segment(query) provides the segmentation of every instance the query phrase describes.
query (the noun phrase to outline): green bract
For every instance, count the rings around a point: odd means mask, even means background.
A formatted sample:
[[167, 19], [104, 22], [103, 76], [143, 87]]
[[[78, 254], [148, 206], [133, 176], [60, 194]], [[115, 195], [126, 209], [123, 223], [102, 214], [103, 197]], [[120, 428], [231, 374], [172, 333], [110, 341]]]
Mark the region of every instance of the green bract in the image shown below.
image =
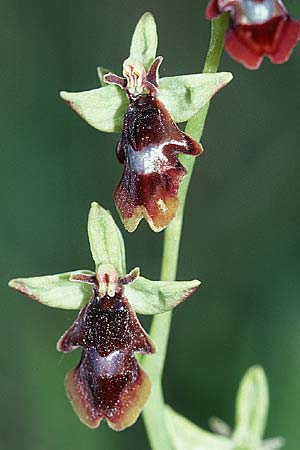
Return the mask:
[[246, 373], [242, 380], [237, 394], [236, 409], [236, 420], [235, 429], [231, 436], [223, 436], [211, 433], [200, 428], [184, 417], [177, 413], [168, 406], [165, 411], [167, 428], [174, 446], [175, 450], [273, 450], [281, 448], [284, 444], [284, 440], [281, 437], [262, 441], [268, 410], [268, 389], [266, 377], [262, 368], [258, 366], [252, 366]]
[[126, 275], [125, 250], [122, 236], [110, 213], [93, 201], [88, 218], [88, 232], [91, 250], [96, 267], [95, 272], [87, 270], [81, 270], [60, 274], [29, 278], [22, 278], [11, 280], [9, 286], [19, 291], [37, 301], [51, 307], [66, 309], [81, 309], [90, 299], [92, 295], [92, 285], [75, 282], [80, 280], [80, 274], [91, 275], [109, 273], [116, 273], [120, 280], [120, 285], [124, 286], [124, 294], [137, 313], [144, 314], [158, 314], [171, 310], [188, 297], [201, 283], [197, 280], [178, 282], [152, 281], [140, 276], [138, 267]]
[[[195, 74], [161, 78], [157, 91], [157, 96], [165, 105], [174, 121], [178, 123], [187, 121], [224, 86], [232, 80], [232, 73], [223, 73]], [[61, 96], [86, 122], [98, 130], [106, 132], [118, 132], [122, 131], [123, 118], [129, 104], [126, 92], [119, 87], [105, 84], [103, 77], [107, 71], [101, 67], [97, 69], [100, 82], [103, 87], [87, 91], [75, 93], [62, 91]], [[143, 65], [147, 71], [156, 56], [157, 42], [157, 32], [154, 17], [149, 13], [145, 13], [139, 21], [133, 35], [130, 50], [130, 57]]]

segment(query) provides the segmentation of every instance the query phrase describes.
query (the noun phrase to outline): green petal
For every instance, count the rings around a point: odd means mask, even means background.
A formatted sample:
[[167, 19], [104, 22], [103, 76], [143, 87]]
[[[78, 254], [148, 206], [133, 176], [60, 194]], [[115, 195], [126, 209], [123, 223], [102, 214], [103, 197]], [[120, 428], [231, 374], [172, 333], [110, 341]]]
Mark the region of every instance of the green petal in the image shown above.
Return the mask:
[[235, 449], [234, 443], [227, 437], [215, 435], [202, 429], [184, 417], [175, 412], [174, 410], [167, 406], [165, 410], [166, 423], [167, 429], [173, 443], [175, 450], [231, 450]]
[[148, 70], [156, 55], [158, 40], [156, 23], [154, 18], [150, 12], [146, 12], [141, 18], [137, 24], [132, 38], [130, 49], [130, 57], [137, 60], [143, 64], [146, 70]]
[[134, 281], [124, 287], [125, 291], [123, 291], [136, 312], [140, 314], [147, 314], [152, 315], [166, 312], [171, 310], [186, 299], [190, 295], [193, 293], [200, 284], [198, 280], [174, 282], [168, 281], [155, 281], [149, 280], [140, 276]]
[[235, 430], [233, 434], [234, 441], [239, 445], [245, 445], [250, 448], [258, 446], [264, 433], [268, 411], [269, 400], [267, 380], [264, 372], [262, 368], [258, 366], [252, 366], [246, 373], [242, 380], [238, 391], [236, 405], [236, 417]]
[[124, 276], [126, 272], [125, 251], [124, 242], [120, 231], [113, 219], [110, 212], [101, 207], [98, 203], [93, 202], [90, 209], [88, 220], [88, 231], [90, 246], [93, 258], [97, 267], [102, 264], [112, 264], [120, 276]]
[[101, 88], [75, 93], [62, 91], [60, 95], [71, 107], [76, 112], [90, 125], [98, 130], [106, 132], [118, 132], [122, 130], [123, 118], [128, 106], [128, 99], [124, 90], [114, 85], [109, 85]]
[[168, 110], [174, 122], [178, 123], [187, 121], [203, 106], [212, 98], [214, 94], [232, 80], [232, 74], [228, 72], [223, 72], [219, 73], [195, 74], [162, 78], [159, 82], [158, 98], [161, 100]]
[[83, 270], [80, 271], [68, 272], [60, 274], [27, 278], [22, 278], [14, 279], [9, 282], [9, 286], [15, 289], [33, 299], [47, 306], [57, 308], [75, 310], [83, 307], [91, 297], [92, 293], [92, 286], [81, 283], [77, 283], [70, 281], [70, 276], [77, 273], [82, 273], [94, 275], [94, 272]]

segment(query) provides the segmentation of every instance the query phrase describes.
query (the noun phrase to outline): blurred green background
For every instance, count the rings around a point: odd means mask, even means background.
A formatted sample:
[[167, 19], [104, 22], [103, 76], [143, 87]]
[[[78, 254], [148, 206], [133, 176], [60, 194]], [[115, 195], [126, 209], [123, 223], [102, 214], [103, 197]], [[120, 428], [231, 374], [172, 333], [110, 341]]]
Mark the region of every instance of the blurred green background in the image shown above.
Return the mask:
[[[161, 76], [196, 72], [202, 67], [209, 39], [209, 22], [204, 19], [205, 1], [115, 0], [61, 1], [1, 0], [1, 72], [1, 291], [0, 450], [125, 450], [130, 449], [149, 450], [141, 419], [135, 426], [120, 434], [114, 433], [105, 424], [91, 432], [78, 421], [64, 393], [63, 381], [65, 374], [79, 360], [79, 353], [63, 356], [55, 350], [56, 341], [73, 320], [77, 313], [46, 308], [8, 289], [7, 282], [12, 277], [48, 274], [83, 268], [93, 268], [86, 233], [87, 214], [90, 202], [95, 199], [111, 210], [119, 223], [112, 199], [112, 192], [118, 181], [122, 170], [113, 153], [118, 136], [97, 132], [77, 117], [59, 98], [59, 90], [77, 91], [98, 87], [96, 65], [102, 65], [120, 73], [122, 61], [128, 54], [131, 33], [140, 15], [148, 9], [156, 15], [159, 31], [159, 53], [165, 56]], [[198, 277], [204, 282], [197, 294], [175, 311], [164, 381], [165, 395], [168, 403], [204, 428], [210, 415], [218, 415], [232, 424], [235, 394], [240, 378], [251, 364], [260, 363], [265, 369], [270, 383], [271, 403], [267, 436], [282, 435], [287, 439], [286, 450], [298, 450], [300, 438], [300, 217], [299, 212], [300, 190], [300, 89], [300, 54], [298, 46], [287, 64], [275, 67], [266, 60], [258, 72], [248, 71], [223, 54], [220, 69], [233, 71], [235, 79], [212, 103], [202, 141], [206, 151], [198, 160], [188, 198], [178, 279]], [[129, 268], [139, 264], [145, 276], [155, 278], [159, 276], [162, 234], [154, 235], [143, 222], [132, 236], [124, 231]], [[300, 4], [294, 0], [286, 6], [300, 17]]]

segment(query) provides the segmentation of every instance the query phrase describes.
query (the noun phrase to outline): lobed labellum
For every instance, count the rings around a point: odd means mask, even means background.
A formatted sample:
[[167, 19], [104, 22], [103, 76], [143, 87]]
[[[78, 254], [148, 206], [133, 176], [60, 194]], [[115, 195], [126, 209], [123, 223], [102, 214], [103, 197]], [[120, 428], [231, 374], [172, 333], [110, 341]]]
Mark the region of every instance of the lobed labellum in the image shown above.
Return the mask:
[[154, 231], [159, 231], [166, 227], [176, 214], [179, 204], [178, 191], [182, 178], [186, 175], [186, 171], [177, 158], [177, 153], [184, 153], [195, 157], [203, 152], [202, 146], [184, 133], [176, 126], [164, 105], [152, 94], [143, 94], [130, 97], [130, 103], [124, 118], [123, 131], [116, 150], [118, 159], [124, 166], [123, 176], [114, 194], [115, 202], [127, 231], [134, 231], [140, 221], [144, 217]]
[[105, 417], [110, 427], [116, 430], [121, 430], [133, 424], [136, 420], [150, 393], [151, 384], [148, 377], [138, 364], [134, 355], [135, 351], [146, 354], [154, 353], [155, 349], [148, 336], [141, 326], [126, 298], [122, 294], [122, 290], [111, 297], [107, 294], [102, 297], [94, 287], [94, 295], [86, 306], [82, 309], [74, 323], [58, 342], [58, 351], [69, 352], [82, 347], [82, 355], [79, 365], [68, 373], [65, 382], [67, 393], [76, 412], [83, 423], [92, 428], [96, 428]]
[[230, 26], [225, 36], [225, 48], [232, 57], [243, 64], [250, 69], [257, 69], [260, 65], [264, 56], [268, 56], [273, 63], [283, 63], [288, 60], [293, 49], [297, 43], [300, 37], [300, 22], [290, 17], [283, 3], [279, 0], [211, 0], [208, 5], [206, 11], [206, 17], [210, 19], [216, 17], [225, 11], [229, 11], [231, 19]]

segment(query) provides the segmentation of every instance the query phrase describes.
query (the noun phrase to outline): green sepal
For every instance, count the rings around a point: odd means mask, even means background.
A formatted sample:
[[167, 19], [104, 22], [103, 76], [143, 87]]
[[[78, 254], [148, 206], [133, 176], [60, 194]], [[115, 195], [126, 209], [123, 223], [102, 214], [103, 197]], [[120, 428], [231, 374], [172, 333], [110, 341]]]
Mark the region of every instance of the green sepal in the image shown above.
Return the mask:
[[88, 218], [88, 233], [91, 251], [96, 267], [102, 264], [111, 264], [117, 271], [120, 277], [124, 276], [126, 273], [125, 250], [123, 238], [119, 229], [111, 216], [110, 212], [101, 207], [97, 202], [92, 202]]
[[233, 439], [237, 445], [246, 445], [251, 448], [258, 447], [264, 433], [267, 418], [269, 403], [268, 386], [266, 377], [263, 369], [259, 366], [253, 366], [247, 371], [242, 380], [237, 394], [235, 428], [233, 435]]
[[154, 17], [150, 12], [146, 12], [140, 19], [135, 28], [131, 43], [130, 50], [130, 57], [138, 61], [143, 64], [147, 71], [155, 58], [157, 49], [158, 42], [157, 29]]
[[[162, 78], [159, 82], [158, 97], [166, 107], [175, 123], [183, 122], [189, 120], [203, 106], [223, 87], [232, 80], [232, 74], [228, 72], [212, 74], [196, 74]], [[63, 91], [60, 95], [88, 124], [101, 131], [108, 132], [121, 132], [123, 125], [123, 118], [129, 104], [125, 91], [117, 86], [112, 85], [108, 85], [104, 87], [83, 92], [73, 93]]]
[[227, 72], [222, 72], [216, 73], [194, 74], [162, 78], [159, 82], [158, 97], [166, 107], [175, 123], [185, 122], [193, 116], [223, 87], [231, 81], [233, 77], [231, 73]]
[[196, 280], [188, 281], [153, 281], [140, 276], [136, 278], [136, 280], [124, 287], [124, 294], [128, 299], [135, 311], [139, 314], [151, 315], [163, 313], [173, 309], [195, 291], [200, 284], [200, 281]]
[[94, 275], [96, 273], [86, 270], [79, 270], [77, 271], [69, 272], [53, 275], [42, 276], [27, 278], [22, 278], [14, 279], [9, 282], [10, 287], [43, 304], [50, 307], [73, 310], [81, 309], [88, 301], [92, 295], [92, 286], [82, 283], [76, 283], [70, 280], [71, 276], [77, 273], [82, 273], [90, 275]]
[[75, 93], [62, 91], [60, 94], [61, 98], [67, 102], [76, 113], [81, 117], [90, 125], [98, 130], [106, 132], [119, 132], [122, 128], [124, 115], [128, 107], [129, 102], [125, 91], [114, 85], [107, 85], [107, 86], [92, 90]]
[[107, 85], [109, 84], [104, 81], [104, 77], [107, 73], [111, 72], [110, 70], [100, 66], [98, 67], [97, 68], [97, 72], [101, 87], [109, 86]]
[[230, 438], [213, 434], [200, 428], [190, 421], [176, 412], [168, 406], [165, 406], [165, 412], [166, 426], [173, 445], [175, 450], [234, 450], [236, 447]]

